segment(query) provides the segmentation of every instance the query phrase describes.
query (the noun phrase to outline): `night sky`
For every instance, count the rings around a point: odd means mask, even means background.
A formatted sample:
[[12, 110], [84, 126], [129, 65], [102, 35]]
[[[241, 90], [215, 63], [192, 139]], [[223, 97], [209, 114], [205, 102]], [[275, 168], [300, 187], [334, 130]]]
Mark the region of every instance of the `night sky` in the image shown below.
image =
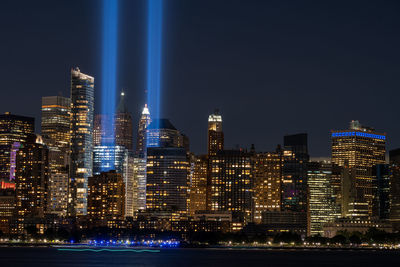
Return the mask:
[[[355, 119], [388, 135], [388, 149], [400, 147], [399, 101], [400, 97], [400, 1], [314, 1], [188, 0], [164, 0], [162, 78], [162, 114], [190, 138], [192, 151], [205, 154], [207, 137], [207, 117], [215, 108], [219, 108], [223, 116], [226, 147], [233, 148], [237, 145], [248, 147], [254, 142], [258, 151], [270, 151], [283, 141], [283, 135], [304, 132], [309, 133], [309, 147], [311, 156], [330, 156], [329, 130], [334, 129], [347, 129], [350, 120]], [[69, 97], [70, 67], [79, 66], [82, 72], [95, 76], [96, 107], [100, 108], [101, 71], [101, 0], [37, 1], [2, 1], [0, 5], [0, 74], [1, 84], [0, 111], [36, 117], [39, 132], [41, 96], [62, 94]], [[135, 129], [145, 100], [147, 31], [147, 6], [144, 0], [120, 0], [119, 35], [118, 88], [124, 88], [129, 99], [129, 108], [133, 115]]]

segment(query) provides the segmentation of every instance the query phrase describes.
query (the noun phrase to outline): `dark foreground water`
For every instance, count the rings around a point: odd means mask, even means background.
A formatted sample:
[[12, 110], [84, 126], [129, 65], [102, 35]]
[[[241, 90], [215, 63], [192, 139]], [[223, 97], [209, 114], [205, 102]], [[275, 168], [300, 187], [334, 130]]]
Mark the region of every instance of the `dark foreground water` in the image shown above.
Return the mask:
[[248, 250], [226, 249], [163, 249], [158, 252], [114, 252], [108, 251], [100, 252], [82, 251], [84, 252], [61, 251], [56, 248], [15, 248], [17, 247], [9, 248], [0, 248], [0, 266], [43, 266], [47, 267], [54, 266], [66, 266], [70, 267], [75, 266], [245, 266], [317, 266], [321, 267], [332, 266], [397, 266], [400, 262], [400, 251], [365, 251], [337, 250], [332, 251], [322, 250], [261, 250], [254, 249]]

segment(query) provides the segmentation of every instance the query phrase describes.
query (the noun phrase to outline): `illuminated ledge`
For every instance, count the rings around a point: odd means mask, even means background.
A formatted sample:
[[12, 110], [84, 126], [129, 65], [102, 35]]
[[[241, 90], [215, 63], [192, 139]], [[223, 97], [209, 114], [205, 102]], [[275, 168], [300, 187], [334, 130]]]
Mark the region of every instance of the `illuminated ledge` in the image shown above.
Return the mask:
[[82, 252], [87, 252], [85, 251], [94, 252], [133, 252], [138, 253], [147, 252], [156, 253], [160, 252], [160, 250], [142, 249], [82, 249], [64, 248], [59, 248], [58, 251], [63, 251]]

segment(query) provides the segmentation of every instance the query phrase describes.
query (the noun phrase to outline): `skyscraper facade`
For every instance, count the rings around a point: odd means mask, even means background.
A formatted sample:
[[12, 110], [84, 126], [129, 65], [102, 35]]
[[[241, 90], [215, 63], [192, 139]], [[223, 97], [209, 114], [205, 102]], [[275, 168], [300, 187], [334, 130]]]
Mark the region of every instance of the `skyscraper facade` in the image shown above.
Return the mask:
[[332, 162], [340, 166], [349, 168], [352, 174], [351, 187], [354, 189], [353, 200], [348, 207], [352, 211], [347, 213], [351, 216], [359, 217], [362, 216], [374, 216], [373, 211], [373, 203], [377, 188], [376, 181], [376, 176], [373, 175], [373, 169], [376, 164], [385, 164], [386, 142], [386, 138], [385, 134], [376, 132], [373, 128], [363, 126], [357, 121], [351, 121], [349, 130], [332, 131], [331, 135], [332, 145]]
[[128, 110], [126, 105], [125, 94], [123, 91], [120, 95], [120, 100], [115, 117], [114, 124], [115, 122], [115, 145], [125, 147], [128, 151], [133, 152], [133, 128], [132, 115]]
[[281, 191], [282, 169], [282, 159], [280, 151], [277, 152], [257, 153], [254, 158], [254, 218], [254, 222], [260, 223], [262, 218], [262, 212], [267, 211], [281, 211]]
[[87, 199], [88, 177], [92, 177], [93, 159], [93, 136], [94, 96], [94, 78], [81, 72], [79, 68], [71, 69], [71, 154], [70, 177], [70, 189], [69, 194], [70, 214], [84, 215], [87, 214]]
[[253, 182], [254, 184], [252, 169], [253, 171], [253, 157], [251, 153], [248, 153], [241, 150], [221, 150], [223, 151], [218, 151], [216, 155], [209, 158], [211, 183], [210, 201], [211, 211], [231, 211], [235, 220], [249, 222], [252, 220], [253, 202]]
[[307, 133], [302, 133], [300, 134], [290, 135], [284, 136], [283, 161], [282, 178], [282, 211], [307, 212], [307, 164], [309, 160], [308, 148]]
[[147, 128], [151, 121], [149, 109], [148, 108], [146, 104], [143, 109], [141, 117], [139, 122], [137, 139], [136, 150], [136, 155], [139, 157], [145, 157], [145, 155], [147, 147]]
[[206, 155], [201, 156], [192, 156], [193, 165], [193, 169], [191, 182], [190, 187], [190, 204], [189, 209], [191, 217], [198, 211], [205, 211], [207, 208], [206, 202], [207, 194], [207, 181], [208, 159]]
[[224, 135], [222, 129], [222, 116], [220, 115], [218, 110], [216, 110], [213, 114], [209, 115], [208, 122], [208, 154], [209, 156], [218, 154], [217, 153], [217, 152], [224, 149]]
[[390, 177], [390, 213], [389, 217], [390, 221], [393, 225], [394, 229], [400, 230], [400, 149], [394, 149], [389, 152], [389, 161], [391, 174]]

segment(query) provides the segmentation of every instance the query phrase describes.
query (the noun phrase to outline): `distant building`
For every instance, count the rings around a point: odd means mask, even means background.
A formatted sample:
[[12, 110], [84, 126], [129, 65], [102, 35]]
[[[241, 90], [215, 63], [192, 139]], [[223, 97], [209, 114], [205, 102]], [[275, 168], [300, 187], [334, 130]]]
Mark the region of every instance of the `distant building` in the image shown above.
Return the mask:
[[367, 232], [371, 228], [376, 228], [384, 231], [388, 233], [392, 233], [392, 226], [389, 222], [376, 219], [372, 219], [365, 217], [354, 217], [350, 218], [340, 218], [335, 220], [334, 222], [326, 223], [323, 227], [324, 234], [322, 235], [325, 237], [331, 238], [342, 232], [350, 232], [348, 233], [358, 232], [363, 234]]
[[133, 184], [132, 193], [133, 193], [132, 198], [132, 212], [135, 212], [146, 209], [146, 188], [147, 184], [146, 177], [146, 159], [141, 157], [135, 157], [130, 159], [128, 167], [133, 179], [132, 184]]
[[281, 191], [282, 169], [282, 156], [280, 152], [268, 152], [266, 153], [259, 153], [255, 154], [254, 165], [254, 222], [259, 223], [261, 222], [261, 216], [263, 211], [281, 211]]
[[396, 149], [389, 152], [389, 161], [391, 173], [390, 178], [390, 212], [389, 216], [390, 220], [393, 224], [393, 225], [396, 230], [400, 230], [400, 149]]
[[147, 147], [161, 147], [168, 148], [166, 147], [182, 148], [186, 148], [188, 142], [187, 137], [181, 134], [168, 119], [155, 119], [148, 125], [147, 130]]
[[116, 145], [117, 146], [103, 146], [95, 146], [93, 150], [93, 174], [98, 175], [102, 172], [109, 170], [116, 170], [117, 173], [121, 173], [124, 178], [126, 174], [126, 170], [125, 170], [128, 158], [128, 151], [125, 147]]
[[209, 161], [210, 167], [210, 189], [210, 210], [215, 211], [228, 211], [232, 212], [234, 220], [248, 222], [252, 220], [253, 202], [253, 161], [252, 154], [239, 150], [225, 150], [221, 151], [218, 151], [216, 155], [210, 157]]
[[207, 194], [207, 180], [208, 160], [207, 156], [203, 155], [204, 156], [194, 156], [192, 162], [193, 160], [193, 172], [190, 187], [190, 192], [189, 211], [191, 216], [194, 216], [196, 212], [201, 211], [205, 211], [207, 208], [206, 202]]
[[373, 214], [377, 217], [382, 220], [388, 220], [390, 216], [390, 182], [391, 178], [390, 165], [386, 164], [379, 164], [374, 166], [373, 173], [376, 177], [376, 185], [377, 187], [374, 199], [373, 206]]
[[376, 164], [385, 164], [386, 142], [386, 138], [385, 134], [379, 133], [372, 128], [363, 126], [357, 121], [351, 121], [349, 130], [332, 131], [331, 135], [332, 143], [332, 162], [342, 167], [348, 168], [351, 176], [352, 200], [348, 204], [347, 216], [359, 217], [362, 216], [376, 216], [373, 212], [373, 204], [377, 189], [376, 178], [373, 174], [373, 169]]
[[146, 104], [143, 109], [141, 117], [139, 123], [137, 139], [136, 150], [136, 155], [139, 157], [145, 157], [145, 155], [147, 147], [147, 128], [151, 121], [149, 109], [148, 108]]
[[224, 149], [224, 134], [222, 130], [222, 116], [220, 115], [218, 110], [217, 109], [214, 113], [209, 116], [208, 121], [208, 155], [216, 155], [217, 152]]
[[118, 228], [125, 216], [125, 184], [122, 175], [113, 171], [105, 172], [89, 178], [88, 203], [88, 215], [94, 226], [106, 226], [112, 228]]
[[291, 232], [296, 233], [300, 235], [306, 235], [306, 230], [305, 225], [307, 225], [307, 214], [303, 212], [283, 211], [263, 211], [262, 214], [262, 218], [261, 222], [264, 226], [267, 233], [271, 234], [275, 234], [285, 232]]
[[133, 152], [133, 128], [132, 115], [128, 110], [126, 104], [125, 97], [125, 93], [121, 92], [119, 105], [118, 105], [115, 116], [115, 145], [125, 147], [128, 151]]
[[94, 78], [81, 72], [79, 68], [71, 69], [71, 154], [69, 204], [70, 202], [69, 214], [74, 215], [83, 215], [87, 214], [87, 197], [88, 177], [92, 177], [93, 161], [93, 133], [94, 99]]
[[9, 234], [11, 230], [10, 227], [12, 219], [14, 215], [15, 205], [15, 194], [14, 189], [2, 189], [4, 190], [0, 190], [0, 231], [4, 234]]
[[332, 177], [332, 164], [329, 162], [310, 162], [308, 165], [308, 188], [309, 192], [308, 197], [308, 235], [314, 236], [318, 234], [323, 235], [323, 226], [325, 223], [334, 221], [337, 215], [336, 213], [335, 200], [333, 196]]
[[15, 215], [17, 228], [14, 229], [15, 233], [21, 234], [25, 232], [24, 223], [25, 220], [30, 217], [43, 217], [47, 209], [49, 200], [48, 187], [49, 182], [48, 155], [48, 150], [43, 143], [42, 140], [35, 135], [30, 135], [28, 141], [22, 144], [16, 154], [16, 167], [15, 178], [16, 190], [15, 188], [16, 200]]
[[300, 134], [290, 135], [284, 136], [283, 166], [282, 173], [283, 177], [282, 182], [282, 210], [284, 211], [307, 212], [307, 164], [309, 160], [308, 147], [307, 134], [302, 133]]
[[22, 116], [11, 114], [9, 112], [0, 115], [0, 175], [1, 189], [14, 188], [15, 186], [14, 180], [15, 166], [11, 170], [10, 166], [12, 158], [15, 158], [15, 148], [14, 151], [14, 157], [12, 157], [13, 146], [14, 144], [19, 147], [20, 144], [27, 142], [29, 136], [34, 133], [35, 128], [34, 125], [34, 118]]

